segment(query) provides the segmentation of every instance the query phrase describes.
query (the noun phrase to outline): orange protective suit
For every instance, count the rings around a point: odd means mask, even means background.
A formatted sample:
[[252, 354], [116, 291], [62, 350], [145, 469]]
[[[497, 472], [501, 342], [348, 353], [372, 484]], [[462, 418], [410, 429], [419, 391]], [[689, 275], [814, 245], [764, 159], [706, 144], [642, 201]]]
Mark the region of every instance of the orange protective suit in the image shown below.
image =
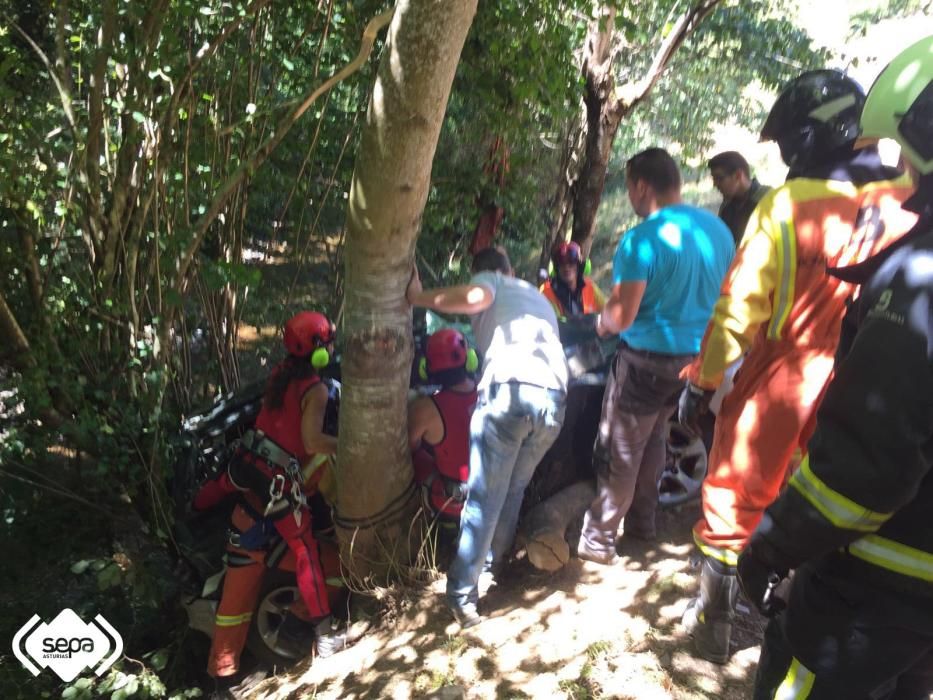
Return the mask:
[[865, 259], [908, 231], [917, 218], [900, 207], [913, 188], [906, 176], [893, 180], [880, 180], [859, 186], [850, 182], [797, 178], [766, 195], [753, 214], [723, 286], [697, 360], [688, 369], [685, 376], [696, 386], [713, 390], [721, 383], [725, 369], [748, 351], [731, 392], [726, 396], [717, 419], [710, 457], [710, 469], [703, 486], [703, 518], [694, 527], [694, 538], [704, 555], [730, 568], [735, 566], [739, 552], [788, 477], [795, 449], [804, 450], [814, 427], [816, 410], [832, 374], [833, 360], [847, 300], [857, 291], [853, 286], [826, 275], [826, 267], [847, 266]]
[[[247, 550], [228, 543], [222, 595], [215, 618], [215, 626], [208, 661], [208, 674], [213, 677], [225, 677], [235, 674], [239, 668], [239, 660], [247, 639], [266, 573], [270, 567], [287, 572], [295, 572], [297, 559], [291, 549], [282, 545], [271, 552], [267, 549]], [[315, 547], [312, 558], [319, 565], [324, 576], [330, 607], [335, 606], [344, 594], [338, 547], [336, 543], [316, 535], [308, 545]], [[333, 486], [332, 461], [318, 457], [303, 470], [305, 491], [309, 498], [316, 489], [329, 496]], [[256, 521], [241, 504], [237, 504], [230, 520], [234, 530], [242, 533], [250, 529]], [[299, 595], [291, 610], [299, 618], [308, 619], [310, 614]], [[251, 494], [244, 494], [254, 512], [262, 512], [261, 503]], [[270, 562], [267, 557], [281, 555], [279, 562]]]

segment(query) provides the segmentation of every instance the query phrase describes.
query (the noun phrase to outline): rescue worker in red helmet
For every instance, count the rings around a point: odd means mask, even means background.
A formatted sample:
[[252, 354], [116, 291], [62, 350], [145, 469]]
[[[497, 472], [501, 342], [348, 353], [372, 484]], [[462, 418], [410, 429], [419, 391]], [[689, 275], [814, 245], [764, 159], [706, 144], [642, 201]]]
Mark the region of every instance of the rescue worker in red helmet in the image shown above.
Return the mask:
[[816, 411], [830, 378], [845, 306], [857, 287], [826, 275], [826, 268], [861, 262], [906, 232], [917, 218], [900, 209], [913, 186], [909, 177], [883, 165], [875, 148], [855, 150], [859, 116], [865, 97], [860, 85], [836, 70], [808, 71], [792, 81], [778, 97], [761, 131], [762, 141], [775, 141], [789, 170], [786, 182], [766, 195], [753, 212], [708, 325], [697, 360], [684, 372], [689, 382], [680, 399], [679, 422], [697, 431], [698, 421], [731, 363], [746, 355], [732, 390], [724, 399], [716, 420], [708, 474], [702, 486], [703, 517], [694, 527], [694, 539], [703, 555], [699, 594], [684, 614], [683, 625], [692, 636], [697, 654], [718, 664], [727, 662], [737, 592], [736, 567], [739, 552], [788, 477], [795, 452], [805, 448], [813, 427]]
[[584, 259], [579, 245], [575, 242], [560, 241], [552, 247], [549, 277], [538, 289], [551, 303], [559, 319], [564, 320], [569, 317], [597, 313], [601, 312], [605, 304], [605, 295], [589, 276], [589, 261]]
[[[272, 370], [255, 424], [243, 437], [224, 474], [204, 485], [194, 499], [195, 510], [209, 509], [234, 492], [241, 497], [232, 515], [233, 527], [222, 596], [218, 609], [207, 672], [216, 678], [230, 678], [238, 671], [240, 654], [245, 643], [265, 568], [262, 559], [242, 555], [262, 548], [266, 537], [282, 537], [295, 559], [296, 580], [309, 623], [313, 623], [314, 647], [318, 656], [327, 656], [347, 646], [347, 632], [338, 631], [332, 618], [320, 547], [312, 533], [306, 490], [315, 487], [323, 472], [321, 468], [310, 474], [301, 465], [320, 466], [323, 457], [336, 454], [337, 438], [324, 430], [332, 394], [319, 372], [329, 364], [334, 348], [335, 328], [327, 317], [318, 312], [301, 312], [286, 322], [283, 341], [289, 355]], [[303, 626], [293, 611], [284, 620], [293, 628]], [[310, 648], [310, 633], [306, 638]]]
[[475, 372], [478, 368], [478, 357], [461, 332], [455, 329], [442, 329], [431, 335], [425, 345], [424, 355], [419, 361], [419, 375], [422, 380], [442, 387], [432, 395], [419, 397], [410, 404], [408, 414], [408, 432], [416, 479], [422, 487], [425, 508], [437, 524], [444, 543], [451, 545], [459, 531], [460, 515], [466, 497], [469, 466], [470, 421], [477, 399]]

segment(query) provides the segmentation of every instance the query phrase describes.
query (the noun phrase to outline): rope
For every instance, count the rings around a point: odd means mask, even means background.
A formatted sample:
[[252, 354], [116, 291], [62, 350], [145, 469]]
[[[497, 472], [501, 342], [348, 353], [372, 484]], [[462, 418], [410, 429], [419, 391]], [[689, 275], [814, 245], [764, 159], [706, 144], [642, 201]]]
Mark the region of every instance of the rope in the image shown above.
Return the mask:
[[344, 529], [370, 528], [388, 521], [401, 514], [411, 497], [415, 494], [417, 486], [413, 480], [401, 494], [391, 501], [381, 510], [370, 516], [356, 518], [342, 517], [335, 510], [333, 518], [335, 524]]

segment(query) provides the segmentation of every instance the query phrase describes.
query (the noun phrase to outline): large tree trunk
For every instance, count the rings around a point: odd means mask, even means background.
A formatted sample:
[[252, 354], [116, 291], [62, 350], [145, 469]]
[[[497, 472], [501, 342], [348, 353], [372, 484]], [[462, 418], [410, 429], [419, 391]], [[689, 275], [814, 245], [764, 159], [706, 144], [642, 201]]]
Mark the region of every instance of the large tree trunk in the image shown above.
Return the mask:
[[413, 351], [410, 308], [405, 299], [421, 217], [429, 190], [431, 166], [457, 63], [476, 8], [476, 0], [399, 0], [369, 106], [350, 194], [345, 261], [345, 312], [342, 333], [344, 352], [342, 370], [343, 389], [339, 431], [338, 526], [344, 563], [353, 577], [382, 579], [396, 562], [404, 562], [410, 525], [416, 504], [406, 425], [406, 401]]
[[614, 99], [614, 53], [612, 45], [613, 9], [604, 11], [601, 21], [591, 23], [586, 39], [583, 70], [584, 78], [584, 103], [586, 115], [586, 130], [584, 158], [579, 174], [573, 189], [573, 217], [572, 240], [580, 243], [586, 253], [595, 228], [597, 211], [604, 187], [614, 139], [626, 107]]
[[584, 252], [588, 253], [595, 230], [597, 212], [605, 184], [614, 139], [621, 123], [649, 94], [663, 74], [677, 50], [722, 0], [696, 0], [676, 20], [655, 51], [651, 64], [642, 76], [617, 87], [615, 81], [615, 59], [619, 52], [613, 33], [614, 9], [604, 9], [600, 20], [592, 23], [586, 37], [583, 71], [585, 82], [584, 102], [586, 110], [587, 129], [584, 160], [573, 188], [573, 217], [572, 239], [580, 244]]

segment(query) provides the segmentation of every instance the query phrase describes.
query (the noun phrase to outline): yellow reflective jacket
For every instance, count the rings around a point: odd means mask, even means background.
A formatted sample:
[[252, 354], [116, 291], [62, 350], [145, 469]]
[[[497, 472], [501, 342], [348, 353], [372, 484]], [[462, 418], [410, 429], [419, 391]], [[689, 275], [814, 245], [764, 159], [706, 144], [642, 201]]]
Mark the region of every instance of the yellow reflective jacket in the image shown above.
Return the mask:
[[913, 184], [907, 175], [895, 179], [871, 182], [860, 186], [850, 182], [801, 178], [793, 179], [766, 195], [751, 216], [746, 232], [726, 277], [698, 357], [685, 373], [690, 382], [710, 390], [720, 385], [726, 368], [756, 346], [785, 340], [789, 347], [832, 346], [837, 342], [847, 299], [855, 293], [855, 286], [826, 275], [827, 267], [845, 266], [860, 262], [900, 237], [916, 222], [916, 216], [901, 209], [902, 202], [912, 193]]

